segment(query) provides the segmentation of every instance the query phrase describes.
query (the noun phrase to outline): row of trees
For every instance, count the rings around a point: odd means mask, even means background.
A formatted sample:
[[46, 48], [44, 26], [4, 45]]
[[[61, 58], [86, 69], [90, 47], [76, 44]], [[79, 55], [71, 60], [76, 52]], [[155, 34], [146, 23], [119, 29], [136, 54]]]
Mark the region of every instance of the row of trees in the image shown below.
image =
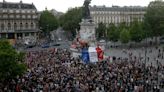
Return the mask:
[[[132, 22], [130, 26], [126, 26], [124, 25], [126, 24], [122, 23], [116, 27], [115, 25], [111, 24], [106, 28], [106, 26], [102, 23], [100, 23], [98, 28], [96, 29], [101, 31], [95, 31], [97, 32], [96, 34], [99, 40], [101, 38], [107, 37], [107, 39], [114, 41], [116, 41], [122, 37], [121, 34], [123, 34], [122, 35], [126, 33], [129, 34], [129, 40], [135, 41], [136, 42], [140, 42], [143, 38], [148, 37], [156, 36], [160, 36], [164, 34], [164, 2], [161, 0], [151, 1], [147, 8], [144, 20], [142, 23], [136, 21]], [[78, 30], [80, 29], [80, 25], [79, 24], [82, 18], [82, 7], [77, 7], [69, 10], [63, 15], [58, 18], [58, 19], [54, 16], [47, 10], [43, 11], [40, 18], [40, 23], [39, 21], [40, 26], [44, 32], [48, 32], [56, 29], [60, 26], [61, 27], [66, 31], [67, 31], [72, 34], [72, 38], [74, 38], [76, 34], [76, 30]], [[128, 32], [125, 31], [126, 29]], [[123, 31], [120, 30], [125, 30]], [[120, 32], [124, 32], [122, 33]]]
[[67, 11], [64, 15], [60, 16], [59, 20], [60, 24], [60, 25], [64, 30], [68, 31], [73, 35], [71, 35], [73, 39], [76, 35], [76, 30], [80, 30], [80, 26], [79, 23], [81, 22], [82, 16], [82, 12], [83, 12], [81, 7], [75, 7], [77, 8], [73, 8]]
[[144, 28], [143, 25], [143, 23], [141, 22], [135, 21], [129, 26], [128, 27], [125, 23], [121, 23], [121, 24], [116, 26], [113, 24], [112, 23], [110, 24], [106, 27], [106, 25], [102, 23], [99, 23], [98, 28], [96, 30], [96, 34], [97, 40], [102, 39], [111, 40], [109, 41], [117, 42], [119, 40], [123, 43], [128, 43], [131, 39], [131, 41], [138, 42], [142, 41], [142, 39], [146, 38], [145, 32], [143, 28]]
[[[43, 11], [40, 17], [40, 21], [39, 22], [40, 26], [46, 35], [51, 31], [52, 31], [56, 29], [60, 26], [65, 30], [70, 32], [72, 37], [73, 38], [74, 38], [76, 34], [76, 30], [78, 30], [80, 29], [80, 25], [79, 24], [82, 18], [82, 9], [81, 7], [79, 8], [75, 8], [71, 9], [68, 11], [58, 19], [51, 13], [47, 10]], [[143, 36], [143, 30], [142, 23], [138, 22], [139, 21], [134, 21], [130, 27], [126, 26], [125, 23], [122, 23], [118, 26], [117, 27], [113, 24], [110, 24], [107, 28], [105, 24], [101, 23], [99, 23], [98, 28], [96, 30], [96, 34], [98, 39], [105, 38], [112, 41], [116, 42], [117, 41], [122, 37], [126, 37], [133, 41], [137, 42], [141, 41], [144, 37]], [[122, 35], [128, 35], [126, 36], [120, 36]], [[124, 30], [123, 33], [122, 32], [121, 34], [122, 30]], [[126, 42], [128, 41], [124, 41], [122, 42]], [[128, 32], [124, 31], [127, 30]]]
[[144, 38], [151, 37], [156, 37], [164, 35], [164, 2], [160, 0], [156, 1], [150, 2], [149, 7], [148, 5], [147, 9], [144, 20], [145, 21], [139, 22], [136, 20], [131, 23], [129, 24], [131, 25], [127, 25], [124, 23], [122, 23], [116, 26], [113, 24], [111, 24], [106, 27], [106, 25], [102, 23], [100, 23], [98, 24], [98, 28], [96, 30], [97, 39], [104, 39], [104, 38], [112, 41], [115, 42], [119, 40], [123, 43], [128, 43], [130, 41], [139, 42], [143, 40]]
[[75, 31], [80, 29], [80, 25], [79, 24], [82, 18], [82, 8], [80, 7], [75, 7], [77, 8], [73, 8], [69, 10], [64, 14], [62, 15], [58, 18], [51, 13], [50, 11], [46, 10], [42, 12], [40, 17], [39, 24], [39, 25], [41, 29], [44, 33], [49, 33], [51, 31], [55, 30], [59, 27], [61, 27], [65, 30], [71, 33], [72, 35], [70, 36], [75, 37], [76, 33], [77, 32]]

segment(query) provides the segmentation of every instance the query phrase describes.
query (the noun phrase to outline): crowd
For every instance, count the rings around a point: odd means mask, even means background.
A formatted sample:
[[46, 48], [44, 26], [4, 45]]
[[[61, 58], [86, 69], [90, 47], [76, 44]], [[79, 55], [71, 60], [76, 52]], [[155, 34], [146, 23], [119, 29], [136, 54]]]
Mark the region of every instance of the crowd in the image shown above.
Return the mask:
[[73, 58], [71, 55], [70, 51], [69, 51], [65, 49], [46, 49], [48, 50], [34, 51], [27, 52], [26, 57], [26, 63], [28, 67], [27, 71], [23, 76], [19, 76], [15, 79], [10, 80], [7, 85], [0, 85], [0, 92], [149, 92], [152, 90], [159, 92], [160, 87], [156, 84], [163, 84], [162, 79], [160, 82], [159, 79], [160, 74], [163, 75], [162, 72], [164, 68], [163, 66], [158, 66], [161, 68], [157, 68], [153, 66], [146, 66], [141, 62], [139, 61], [137, 57], [131, 57], [134, 59], [128, 60], [128, 58], [114, 58], [112, 62], [108, 59], [100, 62], [94, 63], [84, 64], [81, 60], [80, 58]]

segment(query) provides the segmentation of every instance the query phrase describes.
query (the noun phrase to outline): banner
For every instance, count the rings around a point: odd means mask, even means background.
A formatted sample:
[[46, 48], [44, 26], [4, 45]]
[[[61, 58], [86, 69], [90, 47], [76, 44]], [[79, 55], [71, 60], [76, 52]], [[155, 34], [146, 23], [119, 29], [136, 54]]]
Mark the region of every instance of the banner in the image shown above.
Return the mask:
[[95, 48], [96, 47], [89, 47], [89, 54], [90, 62], [94, 62], [92, 63], [97, 62], [98, 62], [98, 57], [97, 52]]
[[98, 57], [99, 60], [103, 60], [104, 59], [104, 55], [103, 50], [99, 47], [96, 48], [96, 49]]
[[100, 61], [104, 59], [104, 55], [103, 50], [99, 47], [95, 48], [97, 47], [90, 47], [87, 49], [88, 48], [82, 49], [82, 55], [81, 53], [83, 62], [88, 63], [89, 63], [89, 61], [92, 63]]
[[89, 56], [88, 49], [87, 48], [83, 48], [82, 51], [82, 59], [84, 63], [89, 63]]

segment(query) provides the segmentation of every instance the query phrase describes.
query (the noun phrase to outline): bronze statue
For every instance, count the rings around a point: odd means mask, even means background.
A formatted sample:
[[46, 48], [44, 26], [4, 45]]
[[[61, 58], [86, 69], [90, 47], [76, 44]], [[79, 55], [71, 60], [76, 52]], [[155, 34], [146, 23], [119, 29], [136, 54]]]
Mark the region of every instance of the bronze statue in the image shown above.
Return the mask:
[[92, 0], [85, 0], [83, 6], [83, 18], [86, 19], [90, 19], [91, 18], [90, 14], [89, 5], [91, 1]]

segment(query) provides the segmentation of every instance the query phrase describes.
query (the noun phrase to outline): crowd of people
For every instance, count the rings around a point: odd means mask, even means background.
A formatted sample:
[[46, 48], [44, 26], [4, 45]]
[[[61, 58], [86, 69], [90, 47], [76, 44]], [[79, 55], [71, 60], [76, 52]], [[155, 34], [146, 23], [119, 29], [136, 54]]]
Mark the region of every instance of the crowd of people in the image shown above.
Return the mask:
[[[158, 66], [161, 68], [157, 68], [153, 66], [147, 66], [145, 67], [144, 63], [139, 61], [136, 57], [131, 57], [134, 59], [128, 60], [128, 58], [115, 58], [111, 61], [107, 59], [103, 61], [95, 63], [84, 64], [80, 57], [78, 58], [73, 58], [70, 51], [65, 49], [45, 49], [47, 50], [34, 51], [30, 51], [26, 53], [26, 63], [28, 67], [27, 71], [23, 76], [19, 76], [15, 79], [10, 80], [7, 85], [0, 85], [0, 92], [149, 92], [152, 90], [159, 92], [160, 86], [161, 88], [163, 83], [162, 78], [159, 82], [159, 76], [161, 79], [162, 75], [162, 71], [164, 71], [164, 67], [162, 66]], [[161, 86], [157, 85], [161, 83]]]

